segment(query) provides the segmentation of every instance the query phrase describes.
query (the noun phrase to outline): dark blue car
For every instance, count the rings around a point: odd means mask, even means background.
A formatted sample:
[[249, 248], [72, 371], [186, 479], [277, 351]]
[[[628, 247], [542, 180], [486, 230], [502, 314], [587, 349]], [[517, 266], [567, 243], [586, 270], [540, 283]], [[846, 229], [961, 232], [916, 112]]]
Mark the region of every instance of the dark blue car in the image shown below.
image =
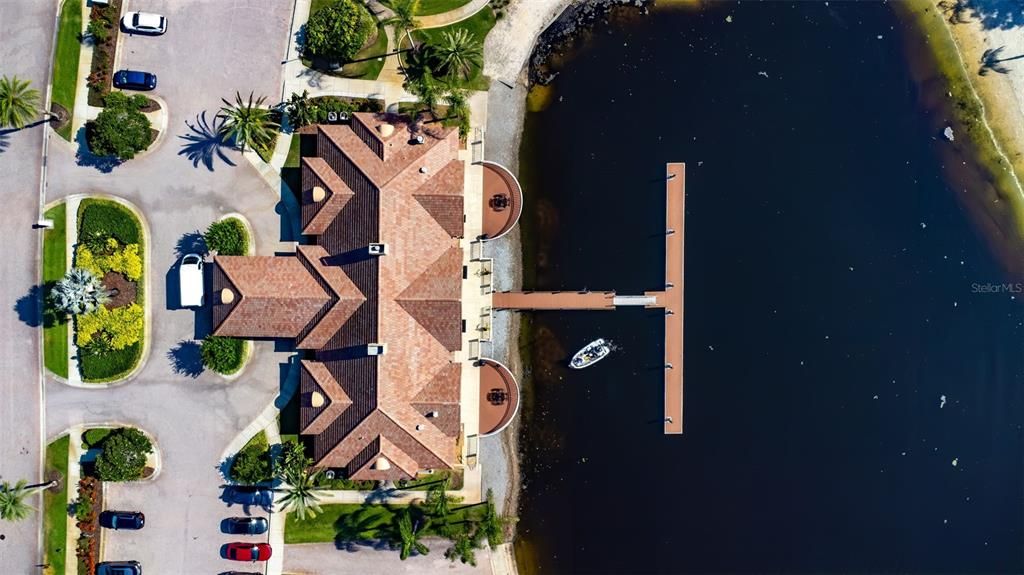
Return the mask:
[[240, 534], [257, 535], [265, 533], [268, 529], [268, 523], [266, 519], [262, 517], [235, 517], [227, 519], [224, 523], [223, 528], [225, 533], [234, 534]]
[[120, 70], [114, 75], [113, 82], [114, 87], [123, 89], [140, 90], [150, 90], [155, 89], [157, 82], [157, 78], [155, 74], [141, 71], [125, 70]]
[[103, 528], [122, 530], [120, 529], [135, 530], [142, 529], [145, 523], [145, 517], [143, 513], [139, 512], [115, 511], [103, 511], [100, 516], [100, 524]]

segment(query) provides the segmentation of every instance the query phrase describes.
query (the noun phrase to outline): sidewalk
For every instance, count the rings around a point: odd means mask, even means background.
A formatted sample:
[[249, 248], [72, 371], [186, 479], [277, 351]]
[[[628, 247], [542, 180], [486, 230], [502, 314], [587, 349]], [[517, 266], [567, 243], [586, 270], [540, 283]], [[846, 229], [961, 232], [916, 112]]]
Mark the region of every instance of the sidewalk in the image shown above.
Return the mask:
[[[93, 46], [91, 42], [82, 42], [78, 64], [74, 111], [72, 111], [71, 135], [73, 144], [79, 130], [85, 123], [89, 112], [88, 97], [88, 79], [93, 53]], [[80, 0], [82, 4], [82, 10], [81, 35], [85, 37], [89, 21], [90, 8], [88, 0]]]

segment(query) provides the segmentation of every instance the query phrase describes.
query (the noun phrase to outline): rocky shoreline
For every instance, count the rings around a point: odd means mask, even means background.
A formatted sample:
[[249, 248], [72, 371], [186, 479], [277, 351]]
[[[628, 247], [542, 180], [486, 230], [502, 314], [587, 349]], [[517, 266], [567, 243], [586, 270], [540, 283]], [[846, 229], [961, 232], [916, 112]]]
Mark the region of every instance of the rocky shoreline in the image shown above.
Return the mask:
[[649, 14], [649, 7], [653, 4], [653, 0], [592, 0], [585, 2], [573, 2], [561, 14], [538, 38], [528, 64], [529, 72], [528, 77], [529, 85], [547, 85], [557, 77], [558, 72], [553, 70], [551, 65], [553, 60], [562, 55], [584, 34], [590, 31], [597, 22], [608, 24], [610, 14], [615, 10], [632, 10], [644, 15]]

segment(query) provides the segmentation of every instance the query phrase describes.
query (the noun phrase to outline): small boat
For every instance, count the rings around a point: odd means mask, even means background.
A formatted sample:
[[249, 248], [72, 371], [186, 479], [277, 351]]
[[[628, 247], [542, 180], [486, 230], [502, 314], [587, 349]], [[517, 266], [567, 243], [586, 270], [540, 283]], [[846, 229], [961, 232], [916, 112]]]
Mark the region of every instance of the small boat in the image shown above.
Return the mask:
[[590, 366], [609, 355], [612, 349], [608, 342], [600, 338], [591, 342], [577, 352], [570, 361], [570, 367], [573, 369], [582, 369]]

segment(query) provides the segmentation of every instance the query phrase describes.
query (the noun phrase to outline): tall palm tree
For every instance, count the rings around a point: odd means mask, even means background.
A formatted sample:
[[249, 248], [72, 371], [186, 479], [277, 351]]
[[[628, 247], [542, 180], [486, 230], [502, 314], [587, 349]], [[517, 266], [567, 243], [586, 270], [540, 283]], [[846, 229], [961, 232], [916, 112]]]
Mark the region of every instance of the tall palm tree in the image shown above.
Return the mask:
[[452, 547], [446, 550], [445, 557], [453, 562], [458, 558], [463, 564], [467, 563], [475, 567], [476, 563], [474, 543], [468, 535], [464, 533], [460, 533], [454, 538]]
[[236, 99], [234, 104], [222, 99], [225, 105], [216, 116], [224, 121], [220, 127], [222, 135], [233, 138], [243, 151], [247, 147], [265, 149], [272, 143], [275, 137], [274, 133], [280, 126], [271, 118], [271, 110], [263, 107], [266, 98], [262, 96], [255, 100], [252, 91], [247, 102], [243, 100], [240, 94], [236, 92]]
[[449, 91], [446, 97], [449, 107], [449, 116], [456, 116], [459, 121], [458, 127], [461, 139], [468, 137], [471, 125], [470, 120], [470, 109], [468, 103], [468, 95], [466, 90], [454, 88]]
[[290, 469], [285, 472], [286, 494], [280, 501], [283, 511], [294, 512], [299, 520], [315, 517], [322, 510], [319, 504], [320, 497], [317, 493], [327, 488], [321, 486], [317, 486], [316, 483], [322, 471], [321, 469], [308, 469], [302, 470]]
[[488, 488], [485, 511], [479, 525], [479, 531], [486, 539], [489, 545], [493, 548], [504, 542], [504, 530], [507, 518], [497, 513], [494, 503], [494, 499], [492, 490]]
[[3, 76], [0, 80], [0, 127], [13, 127], [17, 129], [21, 129], [39, 114], [39, 91], [30, 87], [30, 80], [19, 80], [17, 76], [11, 77]]
[[401, 546], [400, 557], [401, 560], [406, 560], [413, 550], [422, 555], [427, 555], [429, 552], [429, 548], [419, 540], [419, 530], [413, 526], [411, 513], [407, 507], [399, 513], [398, 522], [398, 538]]
[[24, 500], [35, 491], [27, 485], [27, 481], [21, 479], [12, 487], [9, 482], [4, 481], [0, 486], [0, 519], [13, 522], [22, 520], [28, 517], [34, 509]]
[[443, 92], [442, 86], [434, 77], [429, 67], [424, 67], [418, 77], [409, 80], [406, 87], [408, 91], [417, 97], [423, 105], [427, 107], [431, 114], [435, 113], [438, 104]]
[[440, 42], [432, 47], [432, 51], [442, 72], [450, 78], [460, 76], [467, 79], [473, 70], [481, 67], [483, 60], [483, 48], [481, 42], [465, 28], [460, 28], [453, 31], [445, 32]]
[[391, 9], [395, 15], [384, 21], [385, 24], [393, 26], [397, 30], [401, 30], [406, 36], [411, 48], [415, 49], [415, 45], [411, 35], [411, 31], [419, 27], [420, 22], [414, 17], [419, 7], [419, 0], [396, 0], [391, 3]]

